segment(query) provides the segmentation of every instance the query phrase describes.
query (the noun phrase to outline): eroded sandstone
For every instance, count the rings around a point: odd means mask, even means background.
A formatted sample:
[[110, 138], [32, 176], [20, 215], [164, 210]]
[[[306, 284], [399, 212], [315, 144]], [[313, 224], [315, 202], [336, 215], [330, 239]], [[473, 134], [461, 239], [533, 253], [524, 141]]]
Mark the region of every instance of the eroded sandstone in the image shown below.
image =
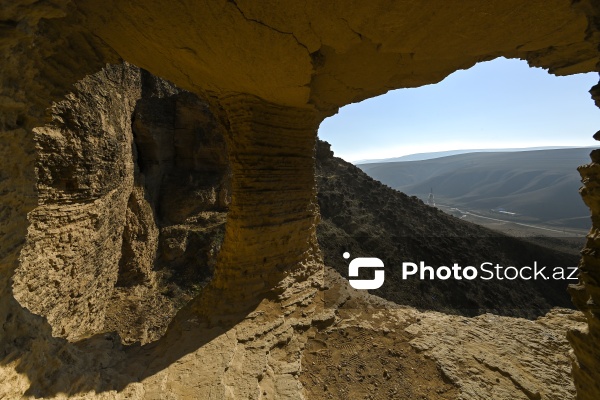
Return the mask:
[[[160, 372], [154, 386], [133, 385], [109, 367], [129, 360], [120, 353], [107, 352], [114, 340], [85, 342], [92, 348], [104, 350], [83, 352], [52, 336], [46, 322], [22, 309], [13, 296], [11, 280], [22, 253], [24, 264], [36, 262], [31, 239], [44, 243], [41, 211], [51, 206], [37, 201], [33, 129], [47, 122], [44, 110], [71, 90], [71, 85], [86, 75], [98, 72], [105, 63], [125, 59], [196, 93], [208, 95], [232, 125], [229, 154], [234, 157], [232, 191], [233, 223], [226, 229], [223, 255], [215, 267], [217, 278], [206, 299], [198, 299], [193, 311], [219, 304], [224, 290], [237, 302], [255, 303], [275, 285], [278, 293], [297, 286], [319, 270], [314, 236], [315, 202], [314, 179], [311, 175], [312, 154], [308, 151], [320, 120], [345, 104], [399, 88], [435, 83], [452, 72], [500, 56], [520, 58], [558, 74], [598, 71], [598, 4], [592, 0], [464, 1], [457, 5], [443, 1], [405, 2], [382, 0], [359, 4], [307, 2], [301, 3], [226, 1], [213, 2], [115, 1], [104, 2], [52, 0], [47, 2], [5, 1], [0, 6], [2, 67], [0, 82], [0, 319], [3, 354], [10, 398], [22, 393], [30, 381], [29, 395], [51, 396], [59, 392], [74, 394], [100, 392], [109, 397], [126, 387], [129, 394], [148, 397], [168, 387], [170, 373]], [[104, 221], [87, 214], [91, 203], [82, 204], [74, 211], [85, 216], [73, 228], [95, 241], [107, 239], [111, 249], [122, 249], [116, 244], [125, 236], [128, 250], [140, 263], [120, 265], [135, 280], [147, 273], [150, 259], [140, 255], [153, 252], [156, 231], [149, 219], [133, 217], [149, 212], [139, 190], [131, 199], [128, 182], [136, 179], [129, 163], [119, 163], [122, 178], [110, 194], [103, 194], [91, 174], [81, 184], [89, 193], [82, 195], [104, 209]], [[582, 172], [586, 180], [584, 196], [592, 211], [594, 223], [582, 265], [581, 282], [573, 297], [586, 314], [589, 328], [576, 330], [571, 336], [577, 359], [574, 371], [580, 398], [597, 398], [598, 322], [595, 310], [599, 266], [594, 260], [596, 251], [597, 201], [593, 191], [597, 181], [593, 163]], [[102, 302], [77, 300], [79, 291], [91, 287], [96, 297], [108, 298], [109, 281], [118, 281], [118, 267], [107, 273], [103, 284], [91, 281], [97, 264], [85, 268], [86, 277], [72, 304], [58, 294], [66, 292], [61, 271], [53, 288], [44, 288], [50, 298], [67, 305], [55, 309], [102, 310]], [[210, 378], [214, 397], [261, 395], [256, 389], [256, 377], [220, 381], [215, 367]], [[130, 228], [120, 235], [101, 227], [110, 220], [126, 221], [129, 209]], [[163, 342], [183, 359], [196, 352], [173, 339]], [[84, 327], [65, 320], [64, 336], [81, 337], [87, 334]], [[66, 252], [39, 261], [51, 268], [72, 256]], [[175, 234], [172, 258], [187, 248], [181, 234]], [[252, 278], [247, 287], [240, 283], [246, 269], [262, 276], [264, 280]], [[185, 330], [184, 319], [172, 323], [172, 335]], [[264, 168], [274, 168], [280, 179], [268, 180]], [[101, 371], [87, 364], [100, 353]], [[97, 330], [101, 324], [90, 317], [81, 321]], [[29, 305], [45, 309], [51, 315], [49, 302]], [[94, 248], [91, 242], [81, 243], [81, 251]], [[160, 361], [153, 372], [169, 370]], [[227, 349], [238, 349], [234, 341], [226, 341]], [[278, 155], [264, 141], [273, 140]], [[72, 245], [68, 236], [62, 241], [66, 249]], [[212, 203], [211, 191], [200, 196]], [[81, 366], [87, 373], [77, 373], [73, 365]], [[290, 155], [298, 165], [283, 162]], [[271, 383], [273, 389], [291, 386]], [[52, 279], [52, 269], [42, 271]], [[59, 311], [52, 318], [62, 321]], [[29, 290], [23, 282], [23, 297]], [[246, 371], [237, 360], [238, 371]], [[285, 372], [285, 380], [296, 375]], [[32, 225], [26, 218], [31, 211]], [[179, 393], [187, 393], [183, 384]]]
[[225, 143], [221, 125], [217, 123], [205, 102], [138, 68], [126, 65], [108, 67], [78, 83], [77, 91], [52, 107], [52, 123], [36, 130], [38, 206], [30, 214], [27, 241], [21, 253], [21, 263], [13, 278], [14, 297], [31, 311], [47, 318], [55, 336], [76, 340], [106, 331], [115, 330], [127, 341], [151, 342], [163, 334], [172, 316], [212, 275], [230, 199], [228, 162], [225, 156]]

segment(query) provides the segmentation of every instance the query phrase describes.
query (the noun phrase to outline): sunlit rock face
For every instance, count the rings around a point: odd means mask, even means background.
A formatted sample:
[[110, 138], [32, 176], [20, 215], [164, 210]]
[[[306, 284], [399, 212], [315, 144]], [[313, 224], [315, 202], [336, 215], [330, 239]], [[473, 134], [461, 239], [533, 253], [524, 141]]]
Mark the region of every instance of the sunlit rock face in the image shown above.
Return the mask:
[[[54, 325], [53, 334], [74, 338], [99, 331], [103, 325], [106, 305], [117, 277], [117, 267], [121, 252], [124, 222], [134, 182], [134, 165], [132, 157], [131, 115], [141, 92], [139, 70], [116, 67], [109, 69], [86, 79], [78, 84], [79, 93], [54, 106], [52, 124], [35, 130], [36, 140], [39, 151], [36, 167], [38, 178], [38, 206], [30, 214], [27, 241], [21, 252], [21, 266], [17, 269], [13, 286], [16, 298], [31, 311], [47, 316], [50, 323]], [[150, 247], [157, 237], [151, 233], [147, 243]], [[105, 89], [98, 94], [97, 88]]]
[[[90, 135], [74, 146], [72, 156], [83, 169], [96, 156], [104, 167], [56, 184], [54, 191], [37, 186], [35, 135], [47, 135], [47, 145], [65, 146], [44, 127], [51, 114], [44, 110], [73, 90], [72, 85], [87, 75], [96, 73], [107, 63], [126, 60], [195, 93], [208, 97], [230, 132], [226, 140], [232, 171], [230, 220], [215, 271], [212, 295], [202, 300], [214, 306], [228, 305], [222, 312], [230, 312], [278, 287], [278, 293], [294, 283], [285, 278], [307, 279], [299, 273], [320, 260], [315, 238], [316, 210], [313, 160], [316, 128], [321, 120], [343, 106], [393, 89], [435, 83], [456, 70], [500, 56], [520, 58], [558, 75], [598, 71], [599, 53], [598, 4], [593, 1], [545, 0], [463, 1], [458, 4], [445, 1], [405, 2], [382, 0], [350, 5], [346, 2], [216, 1], [66, 1], [55, 0], [47, 2], [5, 1], [0, 6], [2, 66], [0, 81], [0, 320], [3, 340], [27, 331], [47, 333], [36, 319], [15, 303], [11, 281], [17, 267], [30, 265], [42, 257], [46, 275], [70, 259], [69, 247], [101, 242], [108, 250], [83, 269], [86, 278], [73, 283], [73, 301], [63, 297], [66, 282], [75, 278], [56, 273], [55, 288], [46, 288], [49, 298], [65, 305], [53, 315], [44, 300], [30, 307], [48, 310], [49, 319], [56, 319], [51, 334], [75, 338], [100, 328], [94, 315], [102, 315], [109, 283], [118, 279], [119, 268], [103, 269], [105, 263], [119, 266], [132, 279], [144, 279], [152, 254], [159, 246], [157, 236], [160, 227], [148, 217], [152, 204], [135, 186], [135, 164], [125, 158], [132, 144], [127, 132], [131, 122], [116, 109], [138, 97], [134, 84], [120, 105], [108, 95], [98, 101], [106, 106], [93, 112], [101, 119], [81, 122]], [[585, 186], [583, 196], [592, 211], [594, 225], [584, 255], [580, 285], [574, 291], [577, 304], [587, 315], [590, 329], [570, 335], [576, 357], [574, 374], [579, 397], [592, 399], [600, 395], [599, 362], [600, 327], [595, 308], [599, 301], [600, 264], [596, 262], [599, 201], [594, 191], [598, 180], [594, 163], [582, 170]], [[61, 227], [70, 224], [72, 233], [87, 240], [80, 243], [66, 235], [50, 246], [45, 242], [43, 225], [50, 216], [40, 212], [58, 203], [63, 209], [52, 216]], [[87, 154], [98, 128], [94, 123], [112, 125], [114, 137], [98, 136], [95, 144], [103, 151]], [[119, 262], [123, 237], [135, 263]], [[17, 279], [18, 293], [35, 290], [35, 281]], [[63, 244], [66, 250], [57, 258], [44, 253]], [[207, 193], [206, 201], [218, 203], [221, 194]], [[76, 310], [86, 317], [68, 321], [69, 312]], [[119, 221], [120, 231], [108, 227]], [[164, 215], [174, 221], [183, 216]], [[93, 203], [102, 213], [91, 211]], [[198, 146], [190, 141], [182, 147]]]

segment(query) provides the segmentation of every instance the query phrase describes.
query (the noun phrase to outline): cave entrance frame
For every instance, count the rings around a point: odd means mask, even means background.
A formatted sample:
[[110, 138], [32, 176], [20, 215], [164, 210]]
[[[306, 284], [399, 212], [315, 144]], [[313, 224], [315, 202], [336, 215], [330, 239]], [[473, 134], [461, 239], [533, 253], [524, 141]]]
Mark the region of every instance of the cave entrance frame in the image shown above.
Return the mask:
[[[35, 207], [34, 145], [30, 129], [44, 124], [44, 109], [84, 76], [98, 71], [103, 64], [124, 59], [188, 90], [212, 98], [230, 126], [229, 155], [233, 162], [232, 209], [220, 262], [214, 280], [217, 292], [242, 302], [271, 290], [286, 276], [297, 275], [317, 258], [314, 228], [316, 224], [313, 152], [318, 123], [342, 106], [398, 88], [413, 87], [438, 82], [452, 72], [495, 57], [519, 58], [558, 74], [599, 71], [600, 7], [594, 0], [511, 0], [488, 2], [469, 0], [452, 4], [442, 0], [419, 2], [381, 0], [348, 7], [341, 2], [247, 2], [151, 2], [110, 0], [101, 4], [89, 0], [54, 8], [38, 3], [25, 10], [15, 6], [5, 10], [8, 33], [3, 39], [6, 64], [1, 82], [3, 101], [1, 171], [8, 171], [0, 180], [4, 217], [0, 222], [1, 239], [0, 322], [25, 317], [11, 295], [10, 278], [19, 261], [19, 253], [27, 233], [27, 213]], [[569, 335], [577, 357], [574, 366], [575, 382], [580, 398], [596, 398], [600, 392], [598, 347], [600, 343], [600, 289], [600, 264], [595, 255], [600, 248], [595, 234], [600, 227], [600, 154], [593, 152], [592, 163], [580, 169], [584, 180], [583, 199], [591, 209], [594, 225], [582, 258], [580, 284], [571, 290], [576, 304], [588, 317], [588, 330]], [[591, 90], [595, 101], [600, 104], [600, 86]]]

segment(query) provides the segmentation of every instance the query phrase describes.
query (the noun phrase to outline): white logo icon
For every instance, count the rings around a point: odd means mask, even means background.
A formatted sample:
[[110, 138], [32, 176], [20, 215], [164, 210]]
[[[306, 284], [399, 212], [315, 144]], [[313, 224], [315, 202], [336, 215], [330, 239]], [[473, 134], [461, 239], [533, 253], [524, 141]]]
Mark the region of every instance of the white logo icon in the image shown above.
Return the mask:
[[[349, 271], [348, 273], [349, 277], [358, 277], [359, 268], [384, 268], [384, 263], [378, 258], [359, 257], [352, 260], [349, 265]], [[374, 271], [375, 275], [374, 279], [349, 279], [349, 282], [352, 287], [356, 289], [366, 290], [371, 289], [378, 289], [384, 284], [384, 270], [378, 269]], [[346, 252], [342, 255], [346, 259], [350, 258], [350, 253]]]

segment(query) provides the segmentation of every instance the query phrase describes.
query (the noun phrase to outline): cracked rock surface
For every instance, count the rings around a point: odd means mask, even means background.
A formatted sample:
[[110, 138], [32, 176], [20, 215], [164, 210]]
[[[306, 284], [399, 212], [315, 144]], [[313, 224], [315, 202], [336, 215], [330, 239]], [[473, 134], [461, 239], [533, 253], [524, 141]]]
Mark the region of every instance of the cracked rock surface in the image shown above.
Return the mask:
[[[574, 397], [574, 387], [570, 380], [569, 347], [565, 337], [567, 329], [584, 325], [581, 313], [558, 308], [536, 321], [486, 315], [474, 318], [419, 312], [411, 308], [392, 307], [383, 300], [348, 288], [344, 279], [331, 270], [326, 269], [301, 283], [293, 283], [276, 299], [264, 300], [246, 315], [200, 315], [185, 308], [177, 317], [177, 324], [159, 341], [143, 347], [123, 348], [114, 337], [104, 334], [72, 345], [58, 339], [40, 338], [15, 347], [10, 357], [4, 357], [0, 371], [3, 378], [0, 394], [7, 398], [17, 398], [24, 394], [52, 399], [67, 394], [75, 398], [162, 398], [168, 393], [171, 398], [225, 399], [312, 398], [387, 398], [391, 396], [416, 395], [444, 399], [478, 399], [482, 397], [501, 399], [541, 398], [565, 399]], [[334, 308], [323, 307], [321, 285], [323, 273], [331, 275], [326, 278], [339, 301]]]
[[[318, 124], [341, 106], [396, 89], [436, 83], [453, 72], [499, 56], [523, 59], [556, 75], [598, 71], [600, 36], [598, 2], [590, 0], [408, 1], [250, 1], [80, 0], [0, 1], [0, 285], [0, 342], [1, 394], [6, 397], [37, 396], [160, 397], [162, 393], [203, 398], [305, 397], [297, 370], [304, 336], [313, 322], [322, 331], [335, 322], [334, 311], [318, 310], [321, 258], [316, 240], [317, 210], [313, 152]], [[164, 127], [168, 133], [136, 124], [139, 135], [128, 133], [130, 113], [119, 114], [137, 98], [136, 73], [107, 74], [105, 78], [132, 89], [120, 100], [112, 93], [98, 91], [96, 99], [67, 97], [66, 102], [95, 103], [87, 112], [90, 119], [47, 110], [53, 100], [60, 103], [84, 77], [92, 88], [100, 68], [125, 60], [208, 99], [228, 129], [225, 146], [215, 153], [226, 154], [232, 163], [231, 192], [215, 178], [208, 183], [190, 182], [188, 188], [206, 208], [200, 209], [171, 195], [186, 177], [169, 175], [170, 154], [180, 154], [191, 163], [201, 145], [189, 137], [168, 147], [162, 141], [177, 136], [177, 124]], [[214, 265], [215, 280], [197, 297], [198, 290], [185, 293], [192, 301], [172, 322], [154, 321], [164, 338], [152, 344], [124, 347], [117, 336], [102, 332], [108, 327], [125, 332], [131, 341], [150, 340], [110, 319], [110, 315], [136, 316], [129, 300], [152, 292], [127, 288], [151, 287], [157, 278], [150, 268], [155, 252], [164, 251], [159, 260], [187, 266], [198, 243], [206, 245], [207, 265]], [[598, 161], [596, 156], [581, 170], [585, 187], [581, 192], [592, 213], [593, 226], [583, 257], [579, 284], [570, 292], [589, 323], [573, 328], [569, 337], [575, 352], [574, 375], [580, 399], [598, 399], [600, 325], [598, 321], [600, 266], [598, 259]], [[529, 375], [500, 354], [492, 360], [473, 356], [471, 375], [454, 374], [452, 367], [431, 386], [440, 396], [457, 389], [462, 397], [472, 396], [475, 378], [482, 392], [500, 396], [544, 397], [550, 392], [573, 394], [567, 382], [557, 378], [563, 389]], [[224, 232], [223, 251], [211, 262], [215, 249], [195, 227], [217, 228], [224, 221], [211, 213], [231, 195], [231, 214]], [[60, 171], [65, 180], [53, 180], [57, 158], [36, 172], [38, 145], [61, 149], [75, 161], [71, 170]], [[174, 208], [164, 214], [153, 207], [161, 192]], [[141, 153], [140, 164], [124, 158], [134, 143]], [[517, 347], [508, 325], [495, 336]], [[204, 113], [192, 104], [184, 104], [183, 119]], [[504, 392], [489, 383], [495, 372], [507, 384]], [[153, 139], [173, 153], [152, 154]], [[533, 347], [531, 357], [538, 363], [549, 359]], [[88, 265], [78, 264], [74, 250], [92, 260]], [[436, 348], [428, 343], [421, 351], [436, 359]], [[55, 116], [54, 127], [67, 124], [63, 131], [43, 127]], [[266, 313], [254, 322], [245, 319], [253, 311]], [[558, 341], [553, 344], [557, 356], [568, 351]], [[173, 186], [157, 186], [160, 177], [168, 177]], [[36, 288], [36, 277], [43, 277], [50, 285]], [[169, 306], [159, 298], [145, 307]], [[431, 321], [432, 332], [447, 329]], [[444, 317], [450, 326], [461, 317]], [[125, 305], [111, 309], [106, 305], [112, 301]], [[530, 332], [540, 334], [554, 328], [545, 327]], [[158, 98], [172, 95], [157, 88]], [[44, 175], [44, 185], [37, 186], [39, 173]], [[288, 341], [291, 329], [300, 333]], [[122, 263], [118, 253], [130, 255]], [[49, 226], [61, 225], [47, 235]], [[149, 218], [150, 210], [161, 218]]]
[[[211, 265], [217, 262], [230, 191], [229, 160], [224, 158], [226, 133], [202, 100], [130, 65], [112, 66], [80, 82], [78, 90], [52, 109], [54, 122], [37, 130], [39, 205], [30, 215], [29, 236], [12, 284], [15, 298], [32, 313], [8, 318], [0, 358], [0, 397], [77, 398], [136, 398], [261, 399], [419, 398], [461, 399], [573, 398], [566, 330], [585, 326], [581, 312], [556, 308], [535, 321], [485, 314], [474, 318], [419, 311], [349, 288], [345, 279], [317, 258], [289, 272], [269, 291], [232, 312], [230, 306], [216, 303], [223, 290], [213, 285], [194, 287], [212, 276]], [[358, 172], [333, 158], [326, 143], [317, 145], [320, 173], [339, 174]], [[431, 220], [450, 227], [452, 221], [428, 212], [423, 205], [409, 203]], [[322, 186], [324, 197], [339, 194]], [[322, 206], [338, 207], [339, 203], [331, 199]], [[298, 209], [300, 221], [305, 221], [306, 210]]]

